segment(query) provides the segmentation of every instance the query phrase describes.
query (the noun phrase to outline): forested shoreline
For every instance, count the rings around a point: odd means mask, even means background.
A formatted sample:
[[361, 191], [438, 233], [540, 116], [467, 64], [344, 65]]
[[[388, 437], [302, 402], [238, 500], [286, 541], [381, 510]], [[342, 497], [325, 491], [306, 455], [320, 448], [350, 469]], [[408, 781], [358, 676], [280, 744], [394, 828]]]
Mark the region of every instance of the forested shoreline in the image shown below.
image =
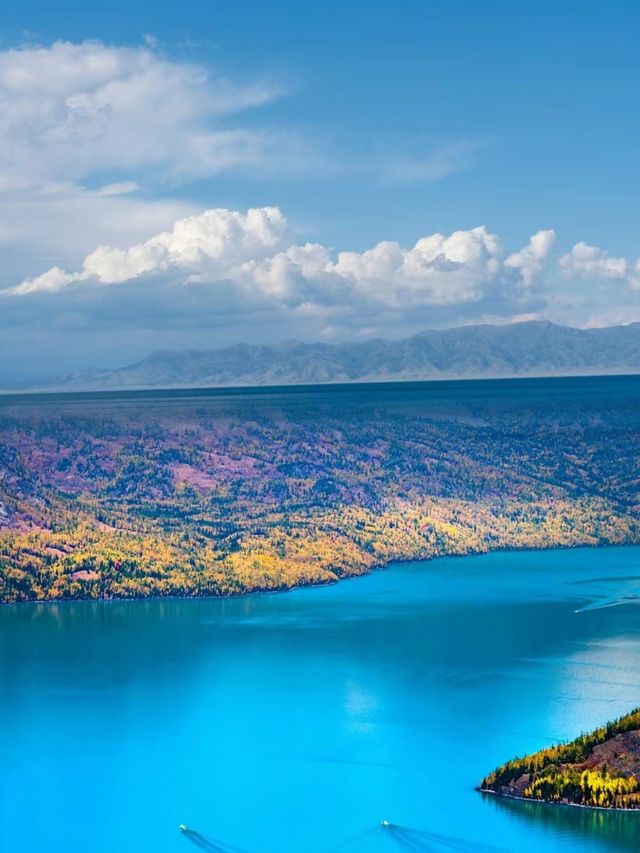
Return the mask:
[[480, 790], [508, 797], [608, 809], [640, 809], [640, 709], [636, 709], [628, 714], [569, 742], [541, 750], [531, 755], [509, 761], [488, 775], [480, 784]]
[[601, 380], [598, 394], [585, 393], [585, 384], [516, 383], [468, 383], [453, 397], [444, 389], [355, 390], [349, 393], [270, 394], [224, 397], [112, 398], [108, 400], [0, 400], [0, 601], [227, 595], [336, 581], [395, 561], [510, 549], [634, 543], [640, 541], [640, 486], [636, 474], [640, 416], [640, 381], [629, 379], [625, 395], [609, 380]]

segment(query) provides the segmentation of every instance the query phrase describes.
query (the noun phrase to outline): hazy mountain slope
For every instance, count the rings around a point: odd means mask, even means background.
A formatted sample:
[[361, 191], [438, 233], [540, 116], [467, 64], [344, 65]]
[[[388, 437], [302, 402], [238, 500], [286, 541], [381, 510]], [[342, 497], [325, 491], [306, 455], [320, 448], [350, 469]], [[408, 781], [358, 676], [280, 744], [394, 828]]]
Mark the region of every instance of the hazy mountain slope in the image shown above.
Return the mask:
[[135, 364], [111, 371], [94, 371], [65, 377], [53, 384], [65, 388], [113, 388], [191, 385], [209, 386], [286, 384], [384, 380], [404, 380], [620, 372], [640, 372], [640, 324], [596, 329], [574, 329], [543, 322], [529, 322], [501, 326], [479, 325], [440, 331], [427, 331], [404, 340], [372, 340], [360, 343], [327, 344], [294, 342], [272, 345], [240, 344], [224, 348], [179, 352], [159, 351]]

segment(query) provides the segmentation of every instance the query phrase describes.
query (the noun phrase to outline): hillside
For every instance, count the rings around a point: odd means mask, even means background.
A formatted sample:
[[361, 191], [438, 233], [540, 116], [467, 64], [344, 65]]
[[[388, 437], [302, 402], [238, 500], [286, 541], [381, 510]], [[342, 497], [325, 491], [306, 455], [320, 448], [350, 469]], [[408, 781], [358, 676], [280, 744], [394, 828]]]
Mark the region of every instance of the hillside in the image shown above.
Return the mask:
[[588, 734], [584, 734], [568, 743], [545, 749], [526, 757], [510, 761], [500, 767], [482, 781], [480, 788], [503, 796], [595, 807], [635, 809], [640, 807], [640, 708], [629, 714]]
[[187, 386], [275, 385], [397, 380], [426, 380], [456, 378], [495, 378], [499, 377], [625, 373], [640, 372], [640, 324], [594, 329], [576, 329], [534, 321], [500, 326], [486, 325], [470, 326], [438, 331], [430, 330], [403, 340], [378, 339], [356, 343], [329, 344], [325, 343], [238, 344], [230, 347], [176, 352], [159, 351], [137, 363], [114, 370], [98, 370], [69, 375], [47, 383], [47, 387], [70, 389], [108, 389]]
[[629, 474], [637, 469], [640, 377], [606, 377], [444, 385], [326, 386], [300, 391], [115, 394], [102, 397], [17, 395], [0, 399], [0, 602], [42, 599], [238, 594], [257, 589], [280, 589], [361, 574], [396, 559], [418, 559], [499, 549], [640, 542], [640, 482]]

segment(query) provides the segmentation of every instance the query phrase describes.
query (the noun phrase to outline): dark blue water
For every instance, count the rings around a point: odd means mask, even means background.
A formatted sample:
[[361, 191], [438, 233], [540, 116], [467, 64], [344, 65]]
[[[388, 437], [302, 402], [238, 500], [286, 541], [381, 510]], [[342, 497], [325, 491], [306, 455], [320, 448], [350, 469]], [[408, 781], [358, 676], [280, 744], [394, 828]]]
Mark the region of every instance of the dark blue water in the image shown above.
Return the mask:
[[[634, 851], [640, 838], [640, 814], [617, 814], [496, 800], [473, 791], [480, 778], [502, 760], [570, 736], [640, 705], [640, 548], [504, 553], [399, 566], [336, 586], [227, 600], [78, 603], [8, 607], [0, 610], [1, 669], [0, 848], [9, 851], [151, 851], [242, 850], [268, 853], [395, 850], [522, 851]], [[387, 830], [378, 825], [383, 818], [395, 825]], [[180, 834], [181, 821], [195, 831]]]

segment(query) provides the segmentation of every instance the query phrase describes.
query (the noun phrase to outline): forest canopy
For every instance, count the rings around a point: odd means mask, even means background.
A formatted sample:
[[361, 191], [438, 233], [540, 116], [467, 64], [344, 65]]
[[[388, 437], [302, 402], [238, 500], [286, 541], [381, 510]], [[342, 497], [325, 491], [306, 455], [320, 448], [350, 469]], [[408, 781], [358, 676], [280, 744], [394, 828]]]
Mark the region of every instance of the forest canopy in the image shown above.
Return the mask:
[[579, 380], [414, 384], [274, 392], [182, 393], [0, 398], [0, 601], [187, 595], [224, 595], [328, 582], [397, 560], [479, 552], [499, 548], [535, 548], [639, 542], [640, 481], [636, 475], [640, 402], [640, 380], [624, 379], [632, 392], [619, 393], [614, 379], [583, 381], [608, 383], [594, 395]]

